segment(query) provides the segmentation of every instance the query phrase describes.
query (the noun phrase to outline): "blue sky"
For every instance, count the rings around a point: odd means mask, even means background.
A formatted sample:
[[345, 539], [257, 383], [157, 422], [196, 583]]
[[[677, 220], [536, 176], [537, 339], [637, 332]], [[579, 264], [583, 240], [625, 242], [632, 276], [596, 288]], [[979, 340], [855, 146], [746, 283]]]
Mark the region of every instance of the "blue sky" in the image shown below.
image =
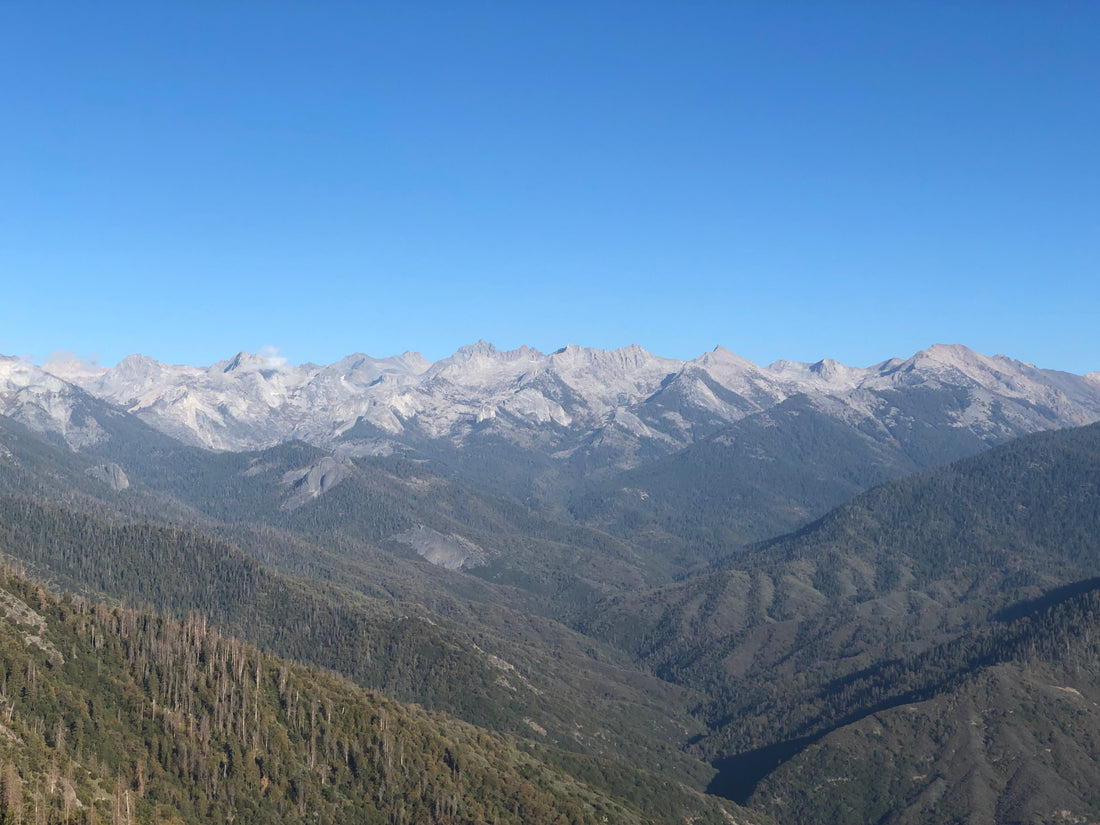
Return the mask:
[[290, 361], [328, 363], [356, 350], [382, 356], [412, 349], [434, 360], [482, 337], [502, 348], [641, 345], [664, 356], [691, 358], [719, 343], [757, 362], [834, 358], [860, 367], [942, 341], [1079, 373], [1100, 367], [1100, 2], [1074, 2], [454, 2], [9, 2], [0, 9], [0, 352], [42, 358], [66, 349], [110, 365], [133, 351], [176, 363], [209, 364], [242, 349], [278, 348]]

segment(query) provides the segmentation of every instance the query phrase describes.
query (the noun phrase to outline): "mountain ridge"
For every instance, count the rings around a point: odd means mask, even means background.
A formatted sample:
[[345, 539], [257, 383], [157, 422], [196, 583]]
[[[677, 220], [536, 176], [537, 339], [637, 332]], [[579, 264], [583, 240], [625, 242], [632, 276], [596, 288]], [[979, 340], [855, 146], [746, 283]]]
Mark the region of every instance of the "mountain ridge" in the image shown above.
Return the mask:
[[[935, 345], [906, 359], [891, 358], [862, 369], [826, 359], [811, 363], [780, 361], [761, 367], [721, 346], [688, 361], [664, 358], [637, 346], [606, 350], [570, 345], [547, 354], [526, 346], [503, 351], [481, 340], [433, 363], [413, 352], [381, 359], [356, 353], [330, 365], [292, 365], [270, 352], [237, 354], [207, 367], [162, 364], [144, 356], [130, 356], [109, 370], [65, 361], [40, 367], [9, 358], [0, 372], [0, 414], [121, 468], [132, 482], [142, 483], [134, 463], [147, 463], [115, 435], [141, 425], [188, 446], [225, 453], [267, 449], [298, 440], [329, 453], [338, 468], [349, 458], [400, 456], [431, 463], [438, 472], [553, 516], [579, 520], [667, 556], [699, 557], [700, 541], [708, 558], [798, 527], [876, 483], [982, 451], [1024, 434], [1100, 422], [1100, 382], [1002, 356], [986, 356], [959, 345]], [[339, 484], [338, 472], [314, 491], [327, 497]], [[699, 500], [721, 505], [700, 513]]]
[[[503, 351], [482, 340], [434, 363], [413, 352], [379, 359], [355, 353], [328, 365], [293, 365], [276, 356], [243, 352], [207, 367], [164, 364], [142, 355], [130, 355], [113, 367], [91, 369], [72, 361], [23, 366], [67, 382], [106, 402], [122, 407], [158, 429], [194, 445], [219, 450], [257, 449], [295, 438], [330, 448], [360, 421], [373, 426], [390, 442], [400, 444], [416, 433], [428, 438], [466, 439], [481, 424], [521, 443], [523, 431], [552, 424], [578, 436], [617, 428], [660, 451], [671, 452], [695, 440], [693, 416], [726, 426], [798, 394], [838, 401], [849, 418], [872, 417], [884, 393], [922, 388], [962, 387], [973, 393], [972, 402], [955, 423], [999, 432], [989, 421], [996, 403], [1006, 415], [999, 429], [1004, 438], [1052, 426], [1077, 426], [1100, 420], [1100, 384], [1087, 377], [1047, 370], [1004, 356], [985, 356], [959, 345], [934, 345], [904, 360], [891, 358], [866, 368], [852, 367], [827, 358], [812, 364], [779, 360], [762, 368], [720, 346], [691, 360], [664, 358], [635, 345], [610, 351], [571, 345], [547, 354], [526, 346]], [[688, 413], [660, 408], [671, 391]], [[372, 449], [368, 444], [343, 445], [347, 448]]]

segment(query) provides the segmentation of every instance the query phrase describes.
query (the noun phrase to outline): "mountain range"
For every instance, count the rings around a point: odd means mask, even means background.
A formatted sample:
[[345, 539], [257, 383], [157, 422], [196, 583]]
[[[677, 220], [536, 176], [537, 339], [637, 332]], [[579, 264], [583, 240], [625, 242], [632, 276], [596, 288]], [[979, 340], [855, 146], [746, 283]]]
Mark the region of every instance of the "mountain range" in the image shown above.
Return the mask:
[[[827, 361], [757, 366], [720, 348], [690, 361], [660, 358], [638, 348], [499, 351], [482, 341], [434, 364], [412, 353], [383, 360], [353, 355], [325, 368], [245, 353], [209, 367], [172, 366], [134, 355], [111, 368], [0, 358], [0, 551], [30, 574], [86, 599], [137, 602], [187, 621], [194, 614], [266, 651], [341, 673], [359, 686], [443, 712], [539, 751], [536, 759], [584, 780], [570, 805], [604, 805], [626, 821], [670, 821], [686, 815], [756, 821], [956, 821], [1077, 821], [1100, 815], [1088, 765], [1100, 752], [1073, 727], [1092, 718], [1073, 702], [1100, 690], [1090, 659], [1100, 561], [1100, 375], [1077, 376], [947, 345], [861, 369]], [[666, 783], [660, 794], [634, 799], [626, 790], [634, 781]], [[33, 584], [8, 592], [45, 617], [51, 595], [27, 603]], [[233, 799], [216, 796], [189, 804], [242, 814]], [[297, 797], [286, 781], [267, 810], [285, 812]], [[54, 647], [78, 649], [58, 624]], [[340, 793], [363, 794], [354, 777], [344, 777]], [[117, 769], [82, 763], [91, 774], [115, 777]], [[508, 816], [499, 797], [478, 803]], [[962, 744], [976, 724], [986, 738]], [[1047, 741], [1057, 757], [1035, 756]]]
[[[1043, 369], [1002, 356], [986, 357], [960, 346], [934, 346], [905, 360], [892, 358], [868, 368], [852, 368], [828, 359], [812, 364], [779, 361], [762, 368], [721, 347], [689, 361], [658, 357], [637, 346], [608, 351], [570, 345], [547, 355], [527, 347], [501, 352], [483, 340], [433, 364], [414, 352], [377, 360], [357, 353], [327, 366], [286, 364], [283, 359], [243, 352], [208, 367], [172, 366], [132, 354], [108, 370], [73, 362], [48, 362], [42, 371], [130, 412], [161, 431], [196, 445], [221, 450], [254, 450], [291, 440], [374, 455], [423, 438], [462, 442], [489, 431], [519, 445], [544, 446], [561, 459], [584, 442], [630, 440], [638, 446], [623, 448], [617, 466], [637, 465], [637, 451], [670, 453], [749, 416], [770, 410], [795, 396], [808, 396], [819, 411], [884, 438], [907, 422], [906, 410], [890, 404], [892, 393], [965, 391], [946, 412], [949, 423], [988, 443], [1039, 429], [1090, 423], [1100, 417], [1100, 373], [1082, 377]], [[2, 376], [6, 394], [19, 385], [42, 385], [48, 393], [64, 394], [30, 365], [9, 363]], [[5, 415], [35, 401], [29, 396], [14, 404], [8, 400]], [[89, 433], [71, 436], [76, 444], [96, 437]]]
[[[892, 358], [865, 369], [826, 360], [811, 364], [780, 361], [762, 368], [720, 347], [688, 362], [656, 356], [637, 346], [609, 351], [569, 346], [548, 355], [527, 347], [504, 352], [480, 341], [432, 364], [414, 353], [380, 359], [355, 354], [328, 366], [290, 365], [278, 357], [243, 353], [208, 367], [166, 365], [136, 354], [107, 369], [72, 361], [37, 366], [13, 359], [0, 360], [0, 413], [105, 461], [94, 473], [110, 484], [125, 485], [136, 468], [124, 458], [138, 422], [179, 444], [223, 452], [257, 451], [299, 441], [326, 452], [312, 463], [282, 469], [298, 505], [331, 490], [345, 478], [354, 459], [393, 456], [426, 462], [433, 471], [495, 496], [513, 499], [541, 513], [588, 525], [638, 545], [677, 575], [732, 548], [790, 530], [878, 483], [972, 454], [1022, 434], [1100, 421], [1100, 372], [1082, 376], [1049, 370], [1003, 356], [986, 357], [961, 346], [935, 345], [904, 360]], [[471, 568], [492, 558], [461, 544], [462, 534], [447, 549], [432, 556]]]

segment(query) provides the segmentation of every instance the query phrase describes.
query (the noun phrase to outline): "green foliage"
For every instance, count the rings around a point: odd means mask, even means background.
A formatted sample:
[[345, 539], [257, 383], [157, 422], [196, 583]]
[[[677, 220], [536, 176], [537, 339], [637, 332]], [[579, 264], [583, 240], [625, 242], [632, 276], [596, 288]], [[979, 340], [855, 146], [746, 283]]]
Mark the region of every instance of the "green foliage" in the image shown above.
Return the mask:
[[[1006, 606], [1067, 583], [1100, 574], [1100, 426], [1075, 430], [1035, 435], [945, 467], [877, 487], [796, 534], [757, 547], [726, 562], [727, 569], [667, 586], [640, 598], [615, 597], [593, 608], [581, 626], [586, 632], [619, 645], [646, 661], [658, 675], [707, 694], [697, 711], [712, 732], [695, 744], [696, 752], [717, 760], [828, 730], [847, 715], [915, 687], [895, 668], [880, 680], [860, 687], [860, 674], [873, 667], [896, 668], [891, 662], [916, 661], [925, 651], [980, 628]], [[961, 660], [964, 671], [975, 663]]]
[[[455, 620], [474, 622], [474, 628], [461, 628], [430, 615], [421, 605], [367, 598], [342, 588], [281, 576], [227, 544], [187, 531], [144, 524], [116, 525], [59, 507], [0, 494], [0, 545], [8, 554], [69, 587], [157, 607], [181, 617], [200, 610], [219, 628], [278, 654], [340, 672], [359, 683], [407, 701], [415, 701], [493, 730], [531, 736], [557, 745], [611, 758], [625, 749], [637, 765], [654, 770], [658, 765], [677, 779], [704, 787], [712, 770], [676, 748], [688, 719], [678, 692], [655, 680], [592, 660], [591, 645], [560, 627], [529, 617], [520, 624], [514, 614], [489, 606], [466, 608]], [[507, 629], [512, 638], [502, 640], [480, 626], [487, 623]], [[548, 732], [536, 735], [530, 719]], [[452, 604], [443, 593], [440, 608]], [[504, 665], [501, 655], [515, 660]]]
[[858, 821], [952, 823], [964, 811], [967, 821], [1029, 822], [1092, 821], [1100, 807], [1100, 704], [1100, 580], [1008, 624], [994, 624], [938, 647], [911, 661], [886, 663], [833, 687], [834, 699], [847, 704], [850, 716], [761, 781], [751, 800], [785, 822]]
[[[97, 592], [126, 597], [132, 603], [154, 605], [181, 615], [200, 610], [215, 624], [279, 654], [343, 672], [360, 683], [456, 713], [481, 724], [499, 727], [514, 702], [513, 692], [498, 684], [498, 673], [473, 649], [461, 646], [433, 623], [405, 613], [400, 604], [385, 609], [336, 589], [280, 576], [225, 544], [189, 532], [146, 525], [113, 525], [54, 506], [44, 506], [22, 499], [0, 496], [0, 541], [9, 554], [68, 582]], [[528, 709], [520, 708], [509, 715], [520, 715]]]
[[[665, 788], [617, 799], [552, 766], [542, 749], [523, 748], [471, 726], [360, 689], [339, 678], [290, 664], [223, 635], [198, 613], [182, 621], [66, 596], [59, 600], [39, 586], [2, 569], [0, 579], [0, 707], [0, 809], [8, 821], [42, 821], [76, 823], [95, 822], [294, 822], [577, 823], [682, 821], [682, 809], [656, 799]], [[719, 807], [665, 784], [673, 800], [686, 800], [711, 822], [721, 821]], [[626, 771], [624, 782], [646, 787], [640, 776]], [[571, 764], [592, 773], [581, 758]]]

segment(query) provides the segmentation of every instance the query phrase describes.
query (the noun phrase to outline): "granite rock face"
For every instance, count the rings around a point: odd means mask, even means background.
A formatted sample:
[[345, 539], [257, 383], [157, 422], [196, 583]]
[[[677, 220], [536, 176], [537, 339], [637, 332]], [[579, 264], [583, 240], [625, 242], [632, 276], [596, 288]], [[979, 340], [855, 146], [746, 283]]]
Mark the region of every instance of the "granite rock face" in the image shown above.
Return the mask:
[[79, 389], [126, 410], [167, 435], [201, 447], [234, 451], [260, 449], [295, 439], [326, 448], [342, 447], [351, 454], [384, 454], [404, 443], [442, 438], [461, 446], [487, 433], [524, 448], [540, 445], [564, 457], [579, 445], [596, 441], [614, 446], [610, 461], [623, 468], [639, 463], [638, 454], [669, 454], [750, 415], [762, 413], [793, 397], [806, 397], [817, 410], [885, 440], [900, 418], [921, 418], [916, 400], [934, 396], [947, 425], [971, 431], [990, 444], [1037, 430], [1083, 425], [1100, 420], [1100, 383], [1094, 378], [1047, 370], [1003, 356], [987, 357], [961, 346], [935, 345], [904, 360], [893, 358], [863, 369], [826, 359], [813, 364], [780, 361], [763, 368], [720, 347], [689, 361], [663, 358], [636, 346], [607, 351], [570, 345], [548, 355], [527, 347], [502, 352], [483, 340], [433, 364], [414, 353], [378, 359], [357, 353], [328, 366], [287, 364], [283, 359], [245, 353], [207, 367], [165, 365], [144, 356], [130, 356], [111, 369], [84, 370], [60, 363], [39, 368], [8, 358], [0, 367], [0, 411], [42, 429], [57, 428], [74, 448], [99, 438], [94, 422], [74, 422], [64, 399]]

